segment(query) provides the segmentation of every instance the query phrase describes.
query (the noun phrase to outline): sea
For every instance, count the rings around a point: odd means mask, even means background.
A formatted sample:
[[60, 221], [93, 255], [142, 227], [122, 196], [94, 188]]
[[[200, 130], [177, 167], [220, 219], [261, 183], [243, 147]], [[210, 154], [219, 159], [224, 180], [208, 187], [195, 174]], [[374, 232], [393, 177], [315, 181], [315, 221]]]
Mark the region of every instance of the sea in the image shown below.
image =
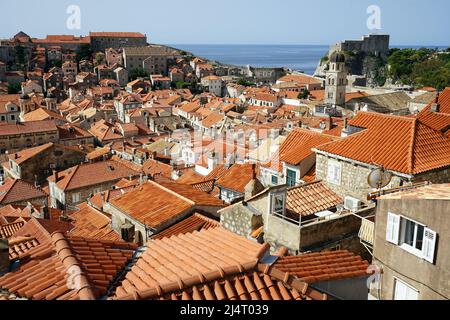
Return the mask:
[[[223, 63], [241, 66], [251, 65], [257, 67], [284, 67], [309, 74], [314, 73], [321, 58], [329, 51], [329, 45], [236, 45], [228, 44], [224, 45], [216, 44], [171, 44], [170, 46], [193, 53], [196, 56]], [[394, 46], [400, 48], [420, 48], [420, 46]], [[439, 45], [438, 48], [444, 48]], [[437, 47], [428, 47], [432, 49]]]

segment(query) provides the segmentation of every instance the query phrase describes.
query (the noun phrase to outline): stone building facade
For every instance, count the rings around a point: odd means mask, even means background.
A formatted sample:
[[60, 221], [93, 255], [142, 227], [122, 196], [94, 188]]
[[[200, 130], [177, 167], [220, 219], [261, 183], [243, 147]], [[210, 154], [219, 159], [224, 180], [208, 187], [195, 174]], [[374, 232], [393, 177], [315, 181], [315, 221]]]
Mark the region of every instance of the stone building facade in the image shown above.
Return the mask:
[[[39, 149], [35, 154], [24, 161], [21, 161], [21, 152], [9, 156], [8, 164], [3, 166], [6, 177], [10, 177], [14, 179], [21, 179], [28, 182], [41, 184], [46, 181], [47, 177], [51, 175], [53, 169], [60, 171], [84, 162], [86, 157], [86, 153], [76, 149], [50, 143], [45, 146], [34, 148]], [[25, 152], [32, 152], [34, 151], [29, 149]]]
[[117, 49], [124, 47], [130, 47], [147, 46], [147, 39], [146, 35], [136, 32], [91, 32], [89, 36], [91, 43], [92, 50], [95, 52], [101, 52], [109, 48]]
[[0, 153], [4, 154], [7, 151], [11, 152], [40, 145], [51, 142], [57, 143], [59, 139], [58, 129], [57, 128], [54, 121], [43, 120], [45, 121], [40, 121], [28, 122], [17, 124], [8, 124], [0, 125]]

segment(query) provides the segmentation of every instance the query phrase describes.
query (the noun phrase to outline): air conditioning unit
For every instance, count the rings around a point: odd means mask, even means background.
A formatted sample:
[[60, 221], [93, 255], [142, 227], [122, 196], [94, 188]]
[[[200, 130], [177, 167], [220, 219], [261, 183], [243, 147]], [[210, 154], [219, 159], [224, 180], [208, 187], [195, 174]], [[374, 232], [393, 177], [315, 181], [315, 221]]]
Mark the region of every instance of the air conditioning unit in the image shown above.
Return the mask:
[[352, 197], [346, 196], [348, 197], [345, 197], [344, 205], [345, 209], [355, 211], [359, 210], [362, 206], [362, 201], [361, 201], [358, 199]]

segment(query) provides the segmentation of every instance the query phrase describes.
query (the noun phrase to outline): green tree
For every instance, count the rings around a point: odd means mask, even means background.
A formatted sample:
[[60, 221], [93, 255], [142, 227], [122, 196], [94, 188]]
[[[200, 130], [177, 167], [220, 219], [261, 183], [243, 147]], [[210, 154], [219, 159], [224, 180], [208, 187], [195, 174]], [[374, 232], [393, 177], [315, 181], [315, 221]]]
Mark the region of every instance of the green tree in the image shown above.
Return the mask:
[[309, 90], [305, 88], [305, 90], [304, 90], [298, 94], [298, 99], [304, 99], [302, 100], [308, 99], [310, 95], [310, 91]]
[[20, 84], [9, 84], [8, 87], [8, 94], [16, 94], [20, 93], [21, 89], [21, 88]]
[[239, 79], [238, 79], [237, 83], [238, 85], [247, 86], [255, 86], [255, 83], [253, 83], [249, 81], [248, 82], [245, 78], [241, 78]]
[[104, 54], [99, 52], [99, 54], [98, 52], [95, 56], [96, 64], [99, 65], [103, 64], [105, 59], [105, 55]]
[[24, 64], [25, 62], [25, 48], [21, 45], [17, 46], [16, 46], [14, 50], [15, 50], [15, 58], [17, 63], [20, 64]]
[[86, 59], [90, 60], [92, 57], [93, 52], [90, 45], [88, 44], [82, 44], [76, 52], [76, 58], [77, 62], [79, 62]]
[[144, 78], [149, 77], [149, 74], [141, 67], [137, 67], [139, 68], [132, 69], [130, 72], [129, 77], [131, 80], [132, 81], [137, 79], [138, 78]]

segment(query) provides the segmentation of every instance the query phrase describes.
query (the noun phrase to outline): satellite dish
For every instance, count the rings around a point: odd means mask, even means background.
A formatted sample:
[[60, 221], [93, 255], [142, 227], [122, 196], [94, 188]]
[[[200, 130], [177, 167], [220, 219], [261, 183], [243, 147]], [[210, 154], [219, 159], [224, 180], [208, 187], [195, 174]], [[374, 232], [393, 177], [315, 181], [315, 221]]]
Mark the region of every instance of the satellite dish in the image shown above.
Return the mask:
[[392, 175], [391, 173], [386, 171], [382, 168], [379, 168], [374, 170], [369, 174], [368, 179], [368, 183], [372, 188], [379, 189], [386, 187], [391, 181], [392, 179]]

